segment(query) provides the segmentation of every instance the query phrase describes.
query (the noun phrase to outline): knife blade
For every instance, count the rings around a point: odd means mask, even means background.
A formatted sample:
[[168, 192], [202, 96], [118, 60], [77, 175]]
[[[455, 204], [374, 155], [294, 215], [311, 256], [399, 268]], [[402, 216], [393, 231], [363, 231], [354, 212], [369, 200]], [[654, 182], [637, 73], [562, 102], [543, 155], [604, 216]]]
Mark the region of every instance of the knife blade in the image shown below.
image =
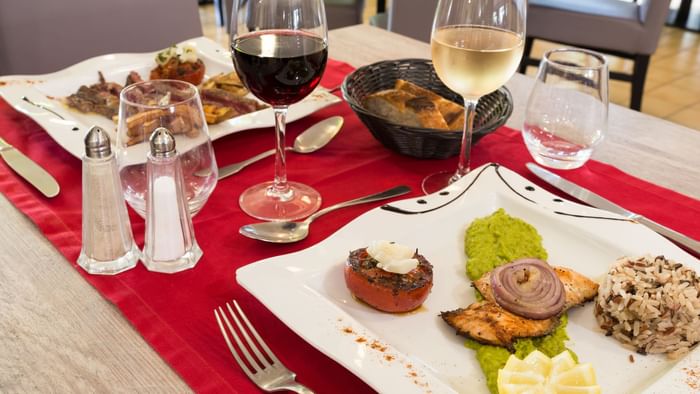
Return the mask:
[[31, 184], [47, 197], [54, 197], [60, 193], [60, 187], [56, 180], [46, 171], [41, 167], [3, 139], [0, 137], [0, 155], [5, 161], [10, 168]]
[[700, 242], [655, 222], [643, 216], [630, 211], [583, 187], [569, 181], [533, 163], [527, 163], [526, 166], [531, 172], [549, 184], [577, 199], [597, 208], [619, 214], [629, 219], [640, 223], [661, 235], [686, 247], [696, 253], [700, 253]]

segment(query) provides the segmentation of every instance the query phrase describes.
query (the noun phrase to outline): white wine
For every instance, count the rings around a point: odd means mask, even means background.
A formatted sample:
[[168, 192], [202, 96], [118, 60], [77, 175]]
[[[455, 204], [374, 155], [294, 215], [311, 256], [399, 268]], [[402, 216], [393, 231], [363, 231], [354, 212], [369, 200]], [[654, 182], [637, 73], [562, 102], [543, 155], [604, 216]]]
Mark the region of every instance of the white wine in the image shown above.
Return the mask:
[[523, 50], [523, 39], [520, 35], [513, 32], [497, 28], [475, 25], [453, 25], [438, 29], [434, 32], [431, 40], [432, 60], [439, 78], [451, 89], [467, 99], [476, 99], [497, 89], [507, 82], [519, 65]]

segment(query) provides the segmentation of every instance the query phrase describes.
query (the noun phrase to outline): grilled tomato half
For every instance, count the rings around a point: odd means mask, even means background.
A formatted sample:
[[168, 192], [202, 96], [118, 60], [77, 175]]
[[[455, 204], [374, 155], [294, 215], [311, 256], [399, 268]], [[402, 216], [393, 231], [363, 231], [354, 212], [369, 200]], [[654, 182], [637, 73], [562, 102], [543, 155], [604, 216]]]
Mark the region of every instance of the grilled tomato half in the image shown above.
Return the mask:
[[192, 62], [188, 61], [181, 61], [177, 56], [173, 56], [168, 61], [163, 64], [158, 66], [151, 70], [150, 75], [150, 80], [159, 79], [172, 79], [184, 81], [197, 85], [201, 83], [205, 75], [205, 66], [201, 59]]
[[416, 252], [413, 257], [419, 262], [415, 268], [404, 274], [390, 272], [380, 268], [381, 264], [368, 253], [366, 247], [350, 252], [344, 270], [344, 275], [346, 284], [351, 293], [358, 299], [381, 311], [394, 313], [407, 312], [417, 308], [427, 299], [433, 284], [433, 267], [424, 257]]

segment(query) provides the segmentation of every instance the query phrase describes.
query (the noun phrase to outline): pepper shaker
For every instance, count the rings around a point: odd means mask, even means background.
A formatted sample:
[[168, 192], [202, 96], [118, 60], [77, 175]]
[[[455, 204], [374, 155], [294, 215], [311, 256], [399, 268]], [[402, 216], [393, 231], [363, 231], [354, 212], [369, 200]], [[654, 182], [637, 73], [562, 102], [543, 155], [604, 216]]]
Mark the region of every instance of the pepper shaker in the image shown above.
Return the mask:
[[159, 127], [152, 134], [150, 138], [150, 151], [147, 157], [146, 169], [147, 181], [146, 208], [146, 232], [143, 261], [148, 270], [159, 272], [173, 273], [194, 267], [203, 254], [196, 241], [186, 198], [180, 158], [176, 149], [174, 136], [165, 127]]
[[112, 151], [109, 137], [103, 129], [93, 126], [85, 137], [85, 154], [82, 159], [82, 247], [77, 263], [90, 274], [101, 274], [110, 275], [119, 273], [134, 267], [140, 257], [140, 252], [134, 241], [121, 185], [117, 170], [116, 160]]

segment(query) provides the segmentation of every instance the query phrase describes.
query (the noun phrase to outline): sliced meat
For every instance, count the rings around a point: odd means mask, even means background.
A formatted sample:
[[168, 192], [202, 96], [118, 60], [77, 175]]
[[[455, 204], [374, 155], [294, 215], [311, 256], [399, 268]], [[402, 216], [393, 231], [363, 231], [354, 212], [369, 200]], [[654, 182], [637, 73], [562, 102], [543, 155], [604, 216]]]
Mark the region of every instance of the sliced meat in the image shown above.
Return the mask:
[[481, 301], [470, 305], [469, 307], [441, 313], [440, 315], [446, 323], [457, 330], [457, 334], [471, 338], [481, 343], [504, 347], [511, 349], [515, 338], [537, 337], [549, 334], [559, 325], [561, 319], [557, 316], [543, 320], [528, 319], [509, 312], [493, 302], [487, 301]]
[[81, 86], [77, 92], [71, 95], [66, 98], [66, 103], [71, 107], [85, 113], [95, 112], [111, 119], [118, 114], [119, 104], [119, 96], [110, 94], [109, 92], [101, 91], [92, 87], [85, 86]]
[[101, 92], [105, 92], [118, 97], [120, 93], [123, 88], [124, 87], [116, 83], [110, 82], [106, 82], [106, 81], [101, 71], [98, 71], [99, 79], [99, 83], [89, 86], [92, 88], [97, 90]]
[[257, 111], [266, 107], [266, 106], [253, 99], [238, 96], [228, 91], [217, 88], [206, 88], [200, 90], [201, 97], [204, 104], [210, 103], [214, 104], [218, 104], [222, 106], [233, 108], [237, 114], [235, 116]]
[[135, 71], [131, 71], [126, 78], [125, 87], [135, 83], [143, 82], [143, 80], [139, 73]]
[[99, 82], [89, 86], [82, 85], [76, 93], [72, 94], [66, 98], [66, 104], [70, 107], [76, 109], [81, 112], [88, 113], [93, 112], [102, 115], [111, 119], [118, 115], [119, 105], [119, 95], [123, 87], [117, 83], [106, 82], [101, 72], [98, 72], [99, 78]]

